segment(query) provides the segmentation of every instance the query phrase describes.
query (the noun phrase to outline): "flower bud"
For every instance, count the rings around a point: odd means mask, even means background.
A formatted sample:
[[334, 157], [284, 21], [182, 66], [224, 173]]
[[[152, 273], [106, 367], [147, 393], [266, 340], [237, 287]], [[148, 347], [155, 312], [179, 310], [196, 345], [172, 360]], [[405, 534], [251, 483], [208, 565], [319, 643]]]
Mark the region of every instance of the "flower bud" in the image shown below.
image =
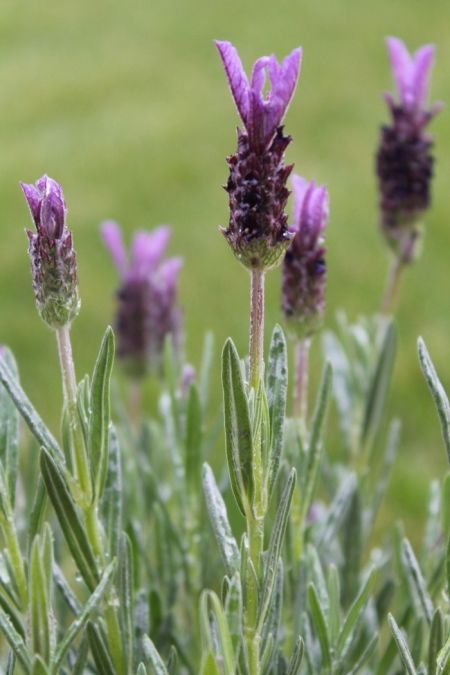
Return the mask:
[[58, 328], [70, 323], [78, 314], [80, 303], [78, 292], [76, 257], [71, 234], [66, 224], [67, 211], [61, 186], [54, 180], [45, 175], [34, 184], [21, 184], [37, 232], [27, 230], [32, 271], [33, 288], [38, 311], [43, 320], [52, 328]]

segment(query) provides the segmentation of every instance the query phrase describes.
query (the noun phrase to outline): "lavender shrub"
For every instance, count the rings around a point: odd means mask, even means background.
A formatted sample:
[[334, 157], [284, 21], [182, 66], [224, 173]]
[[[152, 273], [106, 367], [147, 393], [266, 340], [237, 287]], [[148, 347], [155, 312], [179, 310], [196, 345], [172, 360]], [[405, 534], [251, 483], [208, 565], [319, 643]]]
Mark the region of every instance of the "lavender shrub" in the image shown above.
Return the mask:
[[[293, 166], [284, 164], [284, 152], [290, 141], [281, 126], [299, 75], [301, 50], [296, 49], [280, 64], [274, 56], [257, 59], [249, 82], [235, 49], [229, 42], [216, 43], [242, 123], [236, 153], [228, 158], [230, 221], [223, 232], [237, 258], [251, 271], [249, 359], [242, 360], [230, 338], [222, 352], [223, 407], [228, 474], [218, 481], [207, 462], [217, 439], [217, 417], [208, 404], [213, 343], [207, 335], [201, 364], [196, 369], [183, 358], [177, 288], [180, 258], [162, 258], [170, 235], [166, 227], [136, 234], [128, 256], [117, 224], [104, 223], [101, 234], [120, 275], [115, 326], [122, 369], [116, 377], [139, 387], [151, 377], [158, 390], [158, 408], [129, 407], [117, 386], [110, 395], [115, 346], [113, 330], [107, 327], [92, 374], [77, 381], [69, 332], [79, 308], [75, 255], [61, 185], [46, 176], [22, 188], [37, 232], [28, 232], [37, 310], [57, 337], [63, 396], [60, 434], [52, 434], [20, 385], [17, 366], [10, 350], [0, 346], [0, 650], [2, 673], [36, 675], [300, 675], [443, 675], [450, 672], [450, 473], [430, 486], [430, 502], [422, 546], [415, 550], [399, 526], [375, 549], [372, 534], [399, 442], [400, 422], [386, 420], [385, 404], [396, 353], [395, 321], [376, 314], [352, 323], [339, 313], [336, 331], [324, 333], [325, 367], [311, 415], [306, 404], [309, 342], [321, 328], [325, 306], [324, 233], [328, 218], [328, 189], [294, 175], [293, 227], [287, 227], [288, 178]], [[425, 46], [411, 58], [400, 41], [391, 39], [388, 44], [401, 102], [388, 100], [394, 121], [382, 130], [377, 163], [381, 195], [382, 228], [395, 253], [396, 271], [411, 260], [417, 239], [418, 221], [428, 204], [432, 143], [423, 131], [433, 112], [423, 109], [434, 49]], [[282, 311], [298, 353], [292, 415], [288, 415], [288, 357], [284, 331], [276, 325], [264, 360], [264, 272], [282, 263]], [[422, 339], [419, 343], [420, 364], [436, 406], [450, 462], [450, 403]], [[333, 393], [341, 430], [340, 439], [327, 431], [326, 414]], [[40, 456], [38, 476], [26, 455], [29, 444], [18, 427], [21, 415], [33, 439], [31, 451]], [[384, 310], [392, 312], [393, 285], [389, 285]], [[265, 76], [270, 79], [270, 91], [263, 96]]]

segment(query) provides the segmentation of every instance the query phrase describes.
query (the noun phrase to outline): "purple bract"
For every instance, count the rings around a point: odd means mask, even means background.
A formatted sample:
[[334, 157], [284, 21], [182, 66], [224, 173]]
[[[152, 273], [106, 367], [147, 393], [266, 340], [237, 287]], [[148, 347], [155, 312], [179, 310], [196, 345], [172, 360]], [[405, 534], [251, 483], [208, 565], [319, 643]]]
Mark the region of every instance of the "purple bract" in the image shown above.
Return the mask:
[[118, 305], [116, 323], [118, 338], [118, 356], [122, 358], [130, 373], [136, 376], [143, 376], [149, 368], [154, 370], [160, 367], [165, 338], [171, 334], [176, 348], [180, 347], [181, 313], [177, 303], [177, 277], [183, 261], [179, 258], [162, 258], [170, 237], [170, 229], [164, 225], [151, 232], [139, 231], [134, 235], [129, 256], [125, 248], [120, 228], [116, 222], [109, 221], [102, 224], [101, 229], [103, 239], [110, 252], [121, 278], [121, 284], [117, 293]]
[[425, 127], [442, 106], [436, 103], [429, 108], [426, 106], [431, 70], [434, 60], [435, 48], [431, 45], [424, 45], [415, 54], [410, 55], [403, 42], [397, 38], [389, 37], [386, 42], [398, 96], [397, 103], [391, 94], [385, 94], [392, 120], [391, 124], [382, 127], [376, 161], [377, 176], [379, 180], [381, 223], [382, 232], [398, 257], [405, 263], [410, 262], [414, 257], [421, 234], [421, 217], [430, 204], [430, 189], [433, 172], [432, 139], [425, 131]]
[[307, 337], [317, 330], [322, 323], [325, 305], [326, 266], [324, 257], [323, 236], [327, 224], [329, 212], [329, 201], [327, 189], [323, 186], [317, 186], [314, 181], [308, 182], [305, 178], [295, 175], [292, 180], [294, 197], [294, 223], [290, 230], [294, 232], [294, 237], [284, 259], [282, 269], [282, 310], [292, 328], [299, 337]]
[[[287, 219], [284, 211], [289, 194], [286, 183], [293, 166], [284, 164], [284, 153], [291, 140], [290, 136], [284, 136], [281, 124], [294, 92], [300, 69], [301, 49], [295, 49], [280, 64], [273, 55], [259, 58], [254, 65], [250, 82], [247, 78], [236, 50], [231, 43], [218, 41], [216, 45], [220, 54], [234, 100], [245, 129], [238, 129], [238, 145], [236, 153], [227, 158], [230, 172], [226, 188], [229, 195], [230, 215], [228, 229], [221, 229], [236, 256], [245, 266], [254, 269], [270, 269], [279, 263], [291, 239], [287, 226]], [[263, 92], [266, 76], [270, 82], [270, 90], [265, 96]]]

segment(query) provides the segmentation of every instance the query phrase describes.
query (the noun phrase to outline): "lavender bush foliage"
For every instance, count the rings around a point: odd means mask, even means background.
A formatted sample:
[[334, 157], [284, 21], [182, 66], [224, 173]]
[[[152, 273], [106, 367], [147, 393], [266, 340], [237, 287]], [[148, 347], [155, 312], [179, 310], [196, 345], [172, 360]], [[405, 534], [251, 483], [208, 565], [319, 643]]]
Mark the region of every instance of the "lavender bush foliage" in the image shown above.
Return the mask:
[[[252, 271], [248, 363], [228, 338], [222, 353], [223, 408], [228, 476], [206, 464], [217, 441], [217, 416], [209, 404], [210, 375], [214, 354], [212, 336], [206, 335], [201, 363], [195, 369], [176, 348], [181, 323], [175, 290], [180, 258], [161, 260], [170, 234], [166, 227], [136, 235], [128, 258], [117, 224], [104, 223], [101, 233], [121, 277], [117, 317], [118, 356], [133, 367], [116, 374], [134, 385], [160, 370], [157, 410], [151, 410], [111, 388], [115, 347], [113, 330], [107, 327], [92, 374], [77, 380], [71, 349], [70, 327], [79, 307], [74, 255], [61, 186], [47, 176], [23, 188], [37, 232], [29, 234], [34, 288], [38, 310], [54, 332], [58, 348], [63, 394], [60, 434], [52, 434], [22, 388], [12, 351], [0, 346], [0, 651], [3, 672], [50, 675], [62, 673], [112, 675], [370, 675], [443, 675], [450, 672], [450, 473], [431, 484], [428, 514], [422, 544], [414, 547], [398, 524], [376, 548], [373, 530], [400, 439], [400, 421], [386, 419], [385, 405], [396, 356], [395, 320], [376, 313], [352, 323], [341, 311], [336, 330], [324, 333], [324, 372], [310, 413], [307, 352], [323, 319], [325, 284], [322, 237], [328, 215], [327, 189], [294, 176], [294, 237], [283, 265], [283, 310], [291, 325], [295, 320], [294, 343], [298, 354], [293, 387], [289, 388], [287, 346], [281, 327], [275, 327], [264, 359], [264, 271], [278, 262], [292, 239], [286, 225], [287, 178], [291, 169], [281, 163], [286, 141], [280, 125], [295, 88], [301, 52], [295, 49], [280, 65], [273, 56], [257, 60], [249, 84], [233, 45], [221, 41], [218, 46], [244, 128], [239, 132], [238, 153], [230, 158], [230, 225], [225, 234], [236, 254]], [[389, 46], [400, 97], [399, 106], [390, 102], [395, 126], [382, 132], [381, 155], [387, 151], [391, 131], [410, 144], [412, 130], [420, 135], [430, 115], [423, 108], [433, 49], [424, 47], [411, 59], [401, 42], [391, 39]], [[420, 365], [436, 407], [450, 464], [450, 403], [422, 339], [418, 343]], [[381, 201], [386, 226], [411, 234], [426, 203], [398, 202]], [[340, 439], [327, 426], [327, 411], [334, 397], [341, 432]], [[394, 179], [408, 183], [410, 166], [396, 165]], [[271, 93], [262, 97], [264, 70], [271, 80]], [[420, 137], [422, 157], [429, 161], [427, 139]], [[28, 438], [19, 427], [20, 415], [28, 428]], [[385, 197], [388, 189], [384, 174], [379, 179]]]

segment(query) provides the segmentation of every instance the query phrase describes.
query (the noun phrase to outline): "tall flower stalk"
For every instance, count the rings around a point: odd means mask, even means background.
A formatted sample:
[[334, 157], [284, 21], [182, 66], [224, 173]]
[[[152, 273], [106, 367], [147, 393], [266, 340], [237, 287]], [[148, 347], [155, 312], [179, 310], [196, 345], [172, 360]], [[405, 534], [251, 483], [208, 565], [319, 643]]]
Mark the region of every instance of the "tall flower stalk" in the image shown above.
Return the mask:
[[393, 253], [393, 257], [382, 303], [382, 313], [387, 314], [392, 312], [398, 290], [401, 273], [405, 266], [411, 264], [418, 255], [423, 233], [422, 219], [430, 203], [430, 193], [434, 159], [432, 153], [433, 140], [425, 131], [427, 125], [442, 106], [438, 103], [426, 108], [431, 70], [433, 65], [435, 50], [433, 45], [424, 45], [411, 56], [402, 41], [390, 36], [386, 42], [398, 98], [397, 103], [391, 94], [386, 93], [385, 97], [391, 116], [391, 124], [382, 126], [376, 160], [376, 168], [379, 186], [380, 225], [382, 233]]
[[[238, 130], [238, 144], [236, 152], [227, 159], [230, 171], [226, 187], [229, 197], [230, 214], [228, 227], [222, 232], [239, 261], [251, 271], [248, 391], [257, 409], [264, 405], [265, 395], [263, 382], [264, 344], [264, 285], [266, 272], [279, 264], [292, 238], [287, 226], [285, 208], [289, 194], [286, 183], [293, 166], [284, 164], [284, 153], [291, 140], [290, 136], [285, 136], [281, 124], [295, 90], [300, 68], [301, 50], [296, 48], [280, 64], [273, 55], [259, 58], [254, 64], [250, 81], [246, 75], [236, 49], [230, 42], [216, 42], [222, 60], [232, 95], [244, 128]], [[245, 474], [236, 473], [237, 467], [230, 464], [230, 477], [235, 486], [235, 494], [247, 523], [247, 542], [252, 572], [245, 575], [245, 632], [250, 675], [260, 675], [262, 615], [264, 616], [258, 590], [263, 578], [262, 554], [264, 549], [264, 526], [268, 503], [267, 484], [269, 469], [265, 464], [265, 423], [249, 420], [248, 424], [252, 427], [251, 449]], [[233, 390], [236, 383], [236, 353], [230, 343], [224, 350], [224, 394], [228, 397], [228, 386]], [[263, 90], [266, 78], [270, 81], [270, 91], [264, 95]], [[234, 404], [226, 400], [225, 404], [232, 417]], [[233, 419], [226, 421], [227, 432], [232, 433]], [[246, 404], [242, 401], [245, 418], [250, 414]]]
[[300, 420], [302, 430], [306, 430], [308, 403], [308, 364], [311, 339], [314, 334], [322, 325], [325, 308], [326, 271], [325, 250], [323, 243], [324, 231], [327, 225], [329, 210], [328, 190], [323, 186], [316, 185], [314, 181], [309, 182], [301, 176], [294, 175], [292, 181], [294, 197], [293, 222], [291, 228], [293, 239], [284, 259], [282, 269], [282, 289], [281, 306], [294, 346], [295, 377], [293, 409], [293, 416]]
[[[62, 188], [57, 182], [46, 175], [33, 184], [21, 184], [37, 232], [27, 231], [36, 305], [40, 316], [55, 333], [58, 350], [64, 398], [64, 408], [68, 423], [70, 456], [66, 457], [69, 467], [59, 467], [69, 482], [72, 495], [83, 516], [87, 537], [98, 565], [103, 569], [107, 562], [98, 510], [102, 477], [94, 477], [92, 468], [93, 458], [88, 456], [88, 446], [93, 451], [93, 435], [99, 432], [89, 427], [86, 438], [80, 417], [78, 390], [70, 336], [71, 323], [78, 313], [80, 305], [78, 291], [76, 257], [71, 233], [67, 226], [67, 211]], [[106, 597], [104, 611], [109, 646], [117, 674], [125, 674], [125, 665], [114, 591], [110, 590]], [[104, 458], [99, 457], [100, 465], [105, 461], [108, 440], [103, 431], [100, 451]], [[113, 339], [111, 330], [104, 343], [107, 352], [111, 355], [113, 350]], [[48, 472], [49, 460], [43, 457], [43, 473]], [[95, 573], [92, 569], [89, 573], [95, 580]], [[53, 497], [58, 500], [60, 496], [52, 492]], [[112, 357], [108, 356], [109, 363], [112, 368]], [[57, 510], [58, 518], [63, 514]], [[64, 519], [61, 524], [64, 529]]]

